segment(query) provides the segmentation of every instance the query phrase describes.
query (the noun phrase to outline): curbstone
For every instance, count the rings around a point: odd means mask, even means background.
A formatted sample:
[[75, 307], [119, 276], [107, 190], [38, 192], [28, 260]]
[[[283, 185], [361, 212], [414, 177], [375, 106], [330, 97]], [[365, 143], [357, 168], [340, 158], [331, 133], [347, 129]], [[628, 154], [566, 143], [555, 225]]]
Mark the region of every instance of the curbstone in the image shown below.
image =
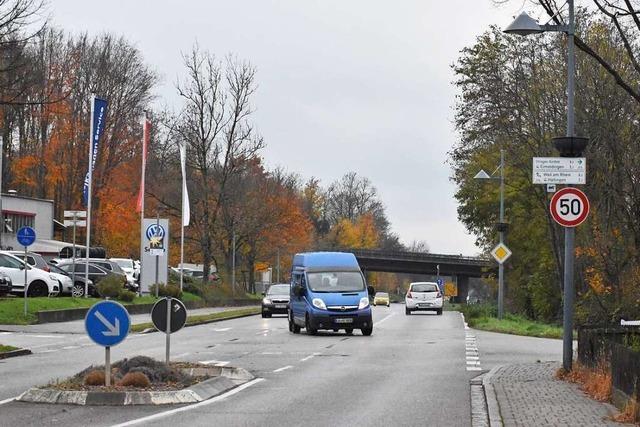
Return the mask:
[[28, 355], [32, 354], [32, 351], [29, 349], [16, 349], [18, 350], [14, 350], [6, 352], [0, 353], [0, 360], [2, 359], [6, 359], [8, 358], [21, 356]]
[[250, 372], [241, 368], [226, 367], [222, 368], [216, 367], [210, 367], [208, 373], [219, 375], [196, 384], [185, 389], [172, 391], [117, 391], [113, 392], [99, 391], [75, 391], [34, 388], [28, 390], [18, 397], [16, 401], [36, 403], [84, 405], [89, 406], [119, 406], [142, 405], [163, 405], [197, 403], [206, 400], [230, 390], [255, 378]]
[[483, 376], [482, 380], [482, 384], [486, 401], [489, 423], [490, 426], [501, 427], [504, 425], [500, 410], [499, 402], [498, 402], [495, 390], [491, 381], [493, 377], [504, 366], [496, 366]]

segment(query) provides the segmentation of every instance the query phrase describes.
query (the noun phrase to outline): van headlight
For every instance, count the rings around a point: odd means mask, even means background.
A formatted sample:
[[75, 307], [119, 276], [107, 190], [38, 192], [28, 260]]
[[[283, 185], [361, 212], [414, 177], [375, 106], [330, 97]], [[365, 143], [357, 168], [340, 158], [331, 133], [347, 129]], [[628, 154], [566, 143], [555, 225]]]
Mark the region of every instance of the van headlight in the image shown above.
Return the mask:
[[362, 297], [359, 303], [358, 309], [363, 309], [369, 306], [369, 301], [368, 297]]
[[323, 300], [319, 298], [314, 298], [312, 301], [312, 305], [317, 308], [322, 310], [326, 310], [326, 306]]

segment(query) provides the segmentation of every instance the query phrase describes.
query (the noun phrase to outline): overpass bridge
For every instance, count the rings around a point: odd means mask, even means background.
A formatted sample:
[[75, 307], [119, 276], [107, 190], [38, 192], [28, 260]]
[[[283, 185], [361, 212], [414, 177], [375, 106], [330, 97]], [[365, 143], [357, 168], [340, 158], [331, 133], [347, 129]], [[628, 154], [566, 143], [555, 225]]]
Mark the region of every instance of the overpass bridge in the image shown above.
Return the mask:
[[369, 271], [416, 274], [436, 275], [439, 266], [440, 275], [454, 277], [458, 287], [458, 300], [462, 302], [466, 301], [470, 277], [485, 277], [494, 272], [497, 264], [488, 258], [413, 252], [395, 251], [354, 249], [349, 251], [355, 255], [363, 271]]

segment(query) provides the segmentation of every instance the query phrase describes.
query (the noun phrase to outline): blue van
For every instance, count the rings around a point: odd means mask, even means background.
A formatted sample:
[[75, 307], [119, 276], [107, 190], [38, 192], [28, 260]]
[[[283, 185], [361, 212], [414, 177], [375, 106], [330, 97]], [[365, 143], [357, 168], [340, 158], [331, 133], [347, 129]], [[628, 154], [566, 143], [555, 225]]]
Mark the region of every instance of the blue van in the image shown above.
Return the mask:
[[293, 259], [289, 313], [289, 330], [297, 335], [304, 326], [308, 334], [315, 335], [319, 329], [338, 331], [343, 330], [350, 335], [354, 329], [360, 329], [365, 336], [372, 335], [373, 327], [372, 314], [368, 296], [374, 293], [373, 287], [367, 287], [364, 276], [354, 255], [350, 253], [332, 252], [311, 252], [296, 254]]

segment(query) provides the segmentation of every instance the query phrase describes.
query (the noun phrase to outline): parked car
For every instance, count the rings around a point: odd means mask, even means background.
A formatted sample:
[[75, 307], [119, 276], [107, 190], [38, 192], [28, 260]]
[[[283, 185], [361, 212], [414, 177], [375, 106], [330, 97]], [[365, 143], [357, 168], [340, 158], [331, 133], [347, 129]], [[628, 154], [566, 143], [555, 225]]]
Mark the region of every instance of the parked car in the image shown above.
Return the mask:
[[389, 308], [390, 304], [389, 294], [385, 292], [377, 292], [374, 297], [373, 305], [375, 306], [380, 305], [385, 305]]
[[72, 284], [71, 288], [68, 292], [63, 289], [63, 293], [68, 293], [75, 297], [83, 297], [85, 294], [85, 284], [89, 283], [88, 284], [89, 295], [92, 296], [99, 296], [99, 295], [92, 280], [90, 278], [87, 282], [83, 274], [73, 274], [66, 271], [55, 265], [50, 265], [51, 273], [54, 274], [59, 274], [68, 277]]
[[[122, 268], [114, 261], [108, 259], [96, 258], [89, 258], [89, 262], [107, 271], [107, 272], [115, 274], [119, 276], [123, 279], [124, 285], [127, 289], [137, 293], [138, 290], [138, 286], [133, 277], [129, 278]], [[80, 259], [76, 258], [76, 263], [85, 263], [87, 259]]]
[[[32, 252], [26, 252], [26, 262], [32, 266], [48, 272], [50, 272], [49, 265], [43, 257], [39, 254]], [[14, 251], [7, 251], [21, 260], [25, 260], [25, 251], [18, 251], [12, 250]]]
[[290, 284], [274, 284], [269, 287], [267, 291], [263, 294], [264, 296], [261, 306], [262, 318], [268, 318], [272, 316], [272, 314], [287, 314], [288, 312], [290, 297]]
[[110, 258], [109, 261], [115, 262], [123, 271], [126, 275], [129, 282], [134, 284], [138, 281], [134, 276], [135, 268], [133, 259], [127, 258]]
[[414, 311], [422, 310], [427, 311], [435, 311], [438, 315], [442, 315], [443, 305], [443, 298], [437, 283], [433, 282], [414, 282], [409, 285], [408, 291], [405, 297], [405, 311], [406, 315], [410, 315]]
[[12, 285], [11, 292], [16, 294], [23, 295], [25, 287], [25, 268], [27, 279], [27, 295], [35, 297], [54, 296], [60, 294], [60, 284], [55, 276], [43, 270], [29, 266], [24, 261], [5, 251], [0, 251], [0, 272], [7, 276], [11, 279]]
[[[86, 263], [75, 262], [75, 264], [71, 261], [57, 264], [57, 267], [69, 274], [75, 272], [76, 282], [74, 285], [73, 296], [84, 296], [84, 286], [79, 286], [78, 279], [80, 277], [84, 279], [86, 268]], [[89, 295], [94, 296], [99, 296], [96, 287], [103, 278], [107, 277], [110, 273], [101, 267], [91, 263], [89, 265], [89, 280], [94, 284], [93, 289], [89, 286]], [[124, 285], [124, 279], [123, 281], [123, 287]], [[83, 281], [82, 285], [84, 285]]]
[[297, 335], [303, 326], [309, 335], [315, 335], [319, 329], [338, 331], [342, 329], [350, 335], [356, 328], [360, 329], [363, 335], [370, 336], [373, 331], [372, 311], [369, 302], [369, 295], [374, 294], [374, 289], [367, 286], [355, 256], [351, 253], [331, 252], [297, 253], [293, 259], [292, 282], [290, 297], [289, 320], [289, 330]]
[[6, 296], [6, 295], [10, 293], [12, 288], [12, 284], [11, 280], [8, 276], [3, 273], [0, 273], [0, 297]]

